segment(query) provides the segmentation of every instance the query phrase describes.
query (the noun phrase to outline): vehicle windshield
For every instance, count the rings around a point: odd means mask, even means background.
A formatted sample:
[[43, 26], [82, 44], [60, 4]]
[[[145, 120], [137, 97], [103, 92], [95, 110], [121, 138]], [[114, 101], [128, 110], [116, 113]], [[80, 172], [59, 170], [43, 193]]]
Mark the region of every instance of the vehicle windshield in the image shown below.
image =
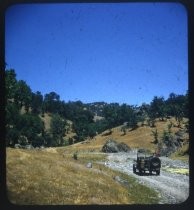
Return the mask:
[[140, 149], [137, 153], [137, 157], [141, 157], [139, 158], [144, 157], [142, 158], [153, 156], [150, 152], [142, 149], [141, 151]]

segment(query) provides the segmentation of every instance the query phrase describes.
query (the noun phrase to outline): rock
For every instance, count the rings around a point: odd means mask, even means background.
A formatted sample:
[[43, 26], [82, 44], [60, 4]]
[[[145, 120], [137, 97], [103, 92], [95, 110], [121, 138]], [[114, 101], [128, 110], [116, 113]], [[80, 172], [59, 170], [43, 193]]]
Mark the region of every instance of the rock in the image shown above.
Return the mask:
[[180, 148], [181, 148], [185, 141], [186, 142], [188, 138], [188, 135], [185, 130], [181, 129], [174, 134], [176, 135], [171, 136], [171, 138], [166, 141], [163, 141], [163, 145], [162, 143], [160, 150], [160, 155], [163, 156], [168, 156], [175, 152]]
[[178, 140], [176, 141], [182, 142], [186, 141], [188, 139], [188, 135], [186, 131], [182, 130], [177, 131], [175, 134], [175, 138]]
[[18, 148], [16, 149], [21, 148], [23, 147], [19, 144], [15, 144], [14, 147], [14, 148]]
[[180, 149], [180, 145], [179, 142], [174, 139], [171, 140], [171, 141], [165, 144], [165, 143], [163, 144], [160, 150], [160, 155], [163, 156], [168, 156], [175, 152], [175, 150], [176, 152], [179, 147]]
[[88, 168], [92, 168], [92, 163], [90, 162], [88, 162], [86, 166]]
[[112, 130], [110, 130], [102, 134], [102, 136], [107, 136], [112, 134]]
[[184, 136], [186, 132], [185, 131], [180, 129], [180, 130], [175, 133], [176, 136], [183, 137]]
[[114, 180], [118, 182], [121, 182], [123, 180], [118, 176], [116, 176], [112, 178], [114, 179]]
[[114, 180], [121, 184], [125, 186], [128, 186], [129, 188], [129, 183], [125, 180], [120, 177], [121, 176], [116, 176], [112, 178], [114, 179]]
[[130, 150], [129, 146], [122, 142], [123, 143], [119, 143], [114, 140], [110, 139], [109, 139], [102, 148], [102, 152], [109, 153], [125, 152], [131, 151]]
[[27, 149], [34, 149], [34, 147], [33, 146], [29, 144], [30, 145], [26, 145], [22, 148]]
[[23, 145], [19, 144], [16, 144], [15, 143], [14, 148], [27, 149], [34, 149], [34, 148], [31, 144]]
[[102, 148], [102, 152], [109, 153], [114, 153], [118, 152], [118, 146], [117, 148], [118, 143], [116, 141], [109, 139], [111, 140], [108, 140]]
[[119, 143], [117, 147], [118, 147], [119, 151], [126, 152], [130, 151], [130, 149], [128, 145], [122, 142], [120, 143]]

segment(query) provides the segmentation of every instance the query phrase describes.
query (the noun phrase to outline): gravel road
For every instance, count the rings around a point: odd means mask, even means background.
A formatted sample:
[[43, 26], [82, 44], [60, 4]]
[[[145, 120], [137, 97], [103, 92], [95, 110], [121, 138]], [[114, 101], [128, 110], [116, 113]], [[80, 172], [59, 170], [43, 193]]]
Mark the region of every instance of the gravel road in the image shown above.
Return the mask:
[[138, 175], [133, 173], [133, 162], [136, 158], [137, 150], [136, 152], [135, 150], [127, 153], [112, 153], [108, 154], [108, 158], [106, 162], [104, 163], [106, 166], [119, 171], [126, 173], [126, 174], [134, 176], [139, 182], [148, 186], [159, 192], [160, 198], [161, 196], [160, 204], [176, 204], [184, 202], [188, 197], [189, 195], [189, 176], [170, 172], [166, 172], [164, 169], [168, 167], [171, 168], [183, 168], [187, 169], [189, 168], [189, 164], [179, 160], [173, 160], [169, 158], [165, 157], [160, 158], [162, 163], [161, 172], [159, 176], [154, 175], [156, 174], [150, 175], [146, 175], [140, 176]]

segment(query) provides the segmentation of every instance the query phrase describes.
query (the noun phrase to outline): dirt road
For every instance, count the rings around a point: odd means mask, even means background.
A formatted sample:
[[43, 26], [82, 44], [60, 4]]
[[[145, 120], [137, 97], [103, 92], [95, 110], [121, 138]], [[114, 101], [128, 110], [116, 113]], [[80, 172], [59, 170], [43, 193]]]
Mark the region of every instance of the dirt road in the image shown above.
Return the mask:
[[130, 175], [134, 176], [139, 182], [148, 186], [156, 190], [159, 194], [161, 198], [160, 204], [176, 204], [184, 202], [188, 197], [189, 195], [189, 176], [187, 175], [180, 174], [173, 172], [168, 172], [164, 169], [174, 168], [173, 169], [179, 168], [177, 169], [187, 169], [189, 168], [189, 164], [182, 161], [177, 160], [173, 160], [169, 158], [165, 157], [161, 157], [161, 160], [162, 164], [160, 176], [152, 175], [146, 175], [140, 176], [136, 174], [133, 173], [133, 162], [136, 158], [136, 152], [135, 150], [128, 153], [112, 153], [108, 155], [108, 160], [104, 163], [106, 166], [116, 170], [118, 170]]

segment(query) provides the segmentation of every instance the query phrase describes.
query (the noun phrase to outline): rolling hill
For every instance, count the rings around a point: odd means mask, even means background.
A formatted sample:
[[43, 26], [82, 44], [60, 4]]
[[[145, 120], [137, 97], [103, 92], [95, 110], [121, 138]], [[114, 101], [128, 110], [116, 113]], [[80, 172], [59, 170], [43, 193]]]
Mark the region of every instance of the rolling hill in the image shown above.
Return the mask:
[[[7, 192], [8, 198], [13, 204], [30, 205], [39, 205], [94, 204], [131, 204], [136, 203], [140, 204], [155, 203], [159, 202], [158, 194], [151, 189], [137, 182], [134, 178], [117, 171], [111, 170], [98, 162], [106, 159], [106, 154], [101, 152], [102, 147], [108, 139], [113, 139], [119, 142], [124, 142], [131, 148], [146, 148], [153, 152], [155, 151], [156, 145], [152, 143], [153, 139], [152, 130], [157, 128], [160, 138], [164, 129], [166, 129], [170, 121], [175, 125], [172, 129], [173, 134], [181, 128], [177, 128], [175, 119], [167, 119], [167, 121], [156, 121], [156, 128], [151, 128], [145, 125], [131, 131], [127, 130], [125, 136], [120, 126], [113, 128], [111, 135], [107, 130], [91, 139], [71, 145], [63, 147], [54, 147], [39, 149], [22, 149], [6, 148], [7, 156], [6, 160], [7, 172]], [[122, 179], [127, 180], [128, 185], [123, 185], [114, 180], [118, 176]], [[182, 150], [188, 149], [188, 136], [186, 136]], [[180, 149], [174, 157], [175, 158], [179, 157], [188, 159], [188, 155], [180, 156]], [[86, 168], [88, 162], [92, 163], [92, 168]], [[78, 154], [78, 159], [73, 158], [76, 151]], [[187, 120], [185, 118], [181, 126], [183, 130], [184, 124]], [[45, 119], [50, 120], [47, 115]]]
[[[150, 128], [152, 127], [146, 125], [142, 126], [139, 125], [137, 129], [130, 131], [132, 130], [127, 130], [125, 136], [124, 134], [122, 130], [121, 131], [122, 126], [114, 127], [116, 128], [111, 129], [112, 133], [110, 134], [109, 135], [109, 131], [105, 131], [102, 133], [97, 135], [92, 139], [88, 139], [85, 141], [77, 143], [68, 147], [68, 150], [89, 151], [93, 151], [100, 152], [102, 147], [106, 142], [107, 140], [112, 139], [117, 141], [118, 142], [122, 142], [126, 144], [131, 148], [144, 148], [149, 150], [154, 153], [157, 147], [156, 144], [153, 144], [154, 138], [152, 134], [152, 133], [156, 128], [158, 132], [158, 137], [160, 140], [163, 134], [164, 130], [168, 131], [168, 126], [171, 122], [173, 125], [171, 129], [173, 135], [180, 130], [185, 128], [185, 124], [187, 121], [187, 119], [184, 119], [182, 123], [180, 128], [178, 127], [175, 118], [171, 118], [164, 121], [157, 120], [154, 128]], [[184, 138], [183, 143], [183, 147], [178, 151], [177, 152], [188, 149], [189, 143], [189, 134], [187, 133]]]

